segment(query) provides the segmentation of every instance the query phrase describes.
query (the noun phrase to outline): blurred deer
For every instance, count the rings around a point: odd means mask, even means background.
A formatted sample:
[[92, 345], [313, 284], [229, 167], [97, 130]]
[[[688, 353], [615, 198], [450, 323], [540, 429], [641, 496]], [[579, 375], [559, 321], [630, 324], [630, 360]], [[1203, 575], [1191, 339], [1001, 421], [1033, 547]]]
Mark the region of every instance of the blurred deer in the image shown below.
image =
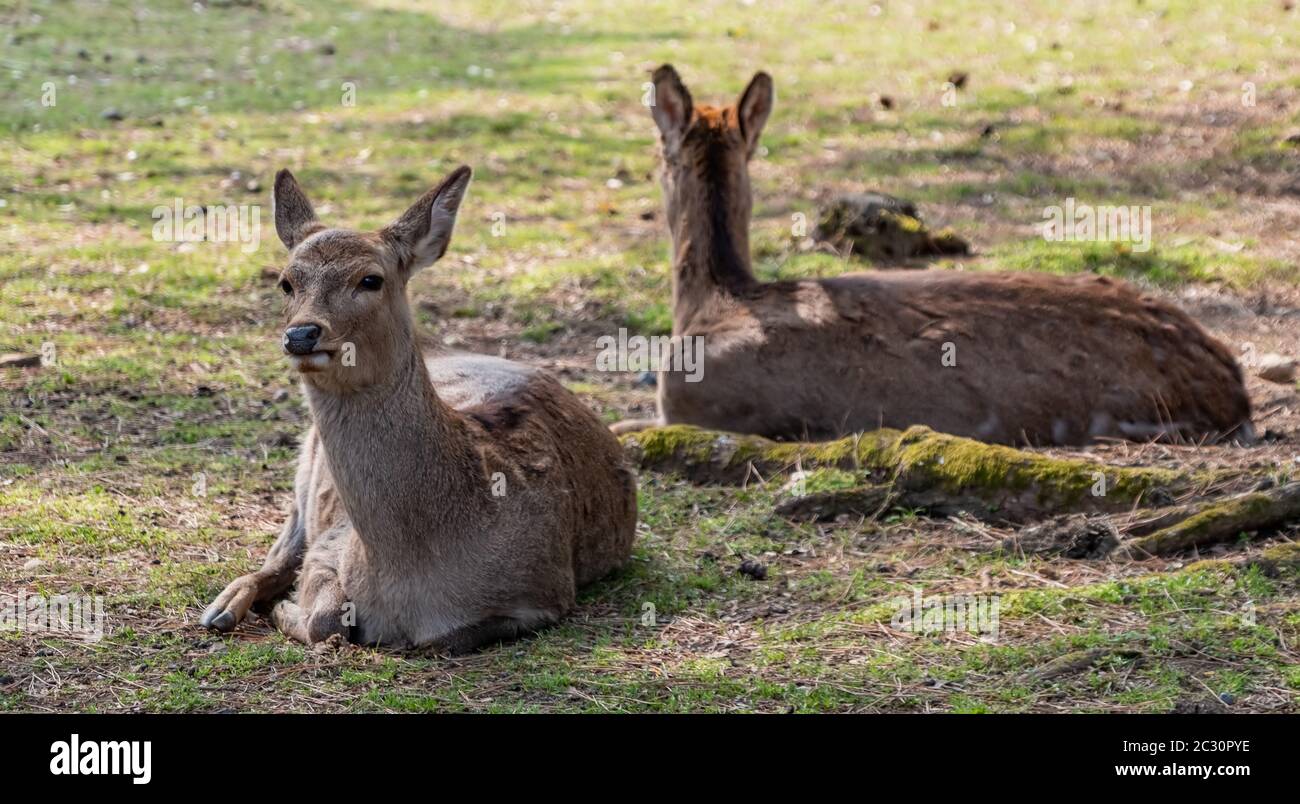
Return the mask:
[[616, 440], [586, 406], [548, 374], [495, 357], [421, 352], [417, 345], [405, 288], [412, 275], [444, 255], [471, 171], [463, 166], [415, 203], [395, 223], [373, 234], [323, 226], [291, 173], [280, 170], [274, 188], [276, 230], [290, 253], [279, 283], [288, 304], [282, 346], [305, 391], [314, 423], [300, 452], [292, 510], [262, 569], [233, 581], [202, 614], [203, 626], [231, 631], [254, 604], [270, 604], [297, 582], [296, 599], [280, 599], [269, 612], [275, 625], [292, 639], [311, 644], [339, 635], [357, 642], [395, 646], [431, 645], [457, 653], [537, 630], [558, 620], [575, 605], [575, 589], [607, 574], [628, 560], [636, 521], [636, 486]]
[[661, 135], [661, 177], [672, 244], [673, 335], [704, 337], [702, 380], [689, 383], [681, 371], [661, 370], [658, 375], [658, 419], [617, 422], [616, 434], [655, 425], [680, 423], [784, 439], [824, 440], [867, 429], [920, 425], [989, 442], [1068, 445], [1104, 437], [1188, 439], [1253, 438], [1249, 400], [1233, 355], [1180, 309], [1139, 293], [1127, 283], [1103, 277], [934, 270], [852, 274], [829, 279], [759, 282], [752, 272], [748, 237], [752, 202], [748, 166], [775, 101], [771, 77], [758, 72], [734, 106], [696, 105], [674, 68], [666, 64], [655, 71], [652, 115]]

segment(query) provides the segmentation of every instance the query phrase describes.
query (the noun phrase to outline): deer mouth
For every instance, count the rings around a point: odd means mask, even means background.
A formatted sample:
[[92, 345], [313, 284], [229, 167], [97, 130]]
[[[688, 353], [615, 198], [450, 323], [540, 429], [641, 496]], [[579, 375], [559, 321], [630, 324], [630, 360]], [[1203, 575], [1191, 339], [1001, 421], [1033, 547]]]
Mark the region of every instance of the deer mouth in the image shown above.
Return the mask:
[[302, 373], [309, 373], [321, 371], [328, 367], [332, 356], [332, 351], [326, 350], [317, 350], [302, 354], [288, 354], [291, 366]]

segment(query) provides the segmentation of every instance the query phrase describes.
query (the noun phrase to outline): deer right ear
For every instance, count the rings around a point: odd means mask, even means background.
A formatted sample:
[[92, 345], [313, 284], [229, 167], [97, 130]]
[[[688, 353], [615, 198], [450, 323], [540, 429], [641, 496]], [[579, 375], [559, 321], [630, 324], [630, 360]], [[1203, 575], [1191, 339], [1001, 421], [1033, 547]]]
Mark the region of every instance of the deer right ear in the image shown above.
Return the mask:
[[276, 175], [273, 196], [273, 213], [277, 234], [286, 247], [291, 250], [316, 229], [319, 228], [319, 223], [311, 204], [289, 170], [281, 169]]
[[653, 95], [650, 99], [652, 115], [661, 133], [665, 149], [674, 150], [679, 147], [694, 113], [694, 105], [690, 94], [672, 65], [666, 64], [658, 68], [652, 76]]

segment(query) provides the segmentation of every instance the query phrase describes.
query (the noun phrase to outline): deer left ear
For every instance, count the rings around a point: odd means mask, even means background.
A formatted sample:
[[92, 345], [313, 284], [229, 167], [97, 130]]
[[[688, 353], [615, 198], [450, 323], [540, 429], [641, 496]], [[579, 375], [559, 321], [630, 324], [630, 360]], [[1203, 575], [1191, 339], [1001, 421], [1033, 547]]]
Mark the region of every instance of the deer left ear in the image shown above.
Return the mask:
[[740, 129], [747, 146], [747, 156], [752, 157], [757, 147], [759, 137], [774, 104], [774, 86], [771, 78], [766, 72], [759, 72], [753, 78], [741, 97], [737, 106]]
[[401, 269], [408, 274], [432, 264], [444, 255], [450, 242], [459, 207], [470, 182], [472, 171], [468, 166], [461, 166], [451, 173], [436, 187], [425, 194], [396, 221], [381, 231], [380, 235], [395, 253]]

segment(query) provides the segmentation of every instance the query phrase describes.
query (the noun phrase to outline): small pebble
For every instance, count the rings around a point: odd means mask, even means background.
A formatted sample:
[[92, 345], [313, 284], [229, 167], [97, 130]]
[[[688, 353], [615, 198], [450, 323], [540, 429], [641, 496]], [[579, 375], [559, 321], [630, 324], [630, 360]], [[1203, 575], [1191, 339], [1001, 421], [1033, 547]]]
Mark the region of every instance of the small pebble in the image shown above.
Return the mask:
[[1269, 353], [1260, 358], [1256, 374], [1267, 381], [1283, 384], [1289, 384], [1296, 381], [1299, 364], [1295, 358], [1273, 353]]

